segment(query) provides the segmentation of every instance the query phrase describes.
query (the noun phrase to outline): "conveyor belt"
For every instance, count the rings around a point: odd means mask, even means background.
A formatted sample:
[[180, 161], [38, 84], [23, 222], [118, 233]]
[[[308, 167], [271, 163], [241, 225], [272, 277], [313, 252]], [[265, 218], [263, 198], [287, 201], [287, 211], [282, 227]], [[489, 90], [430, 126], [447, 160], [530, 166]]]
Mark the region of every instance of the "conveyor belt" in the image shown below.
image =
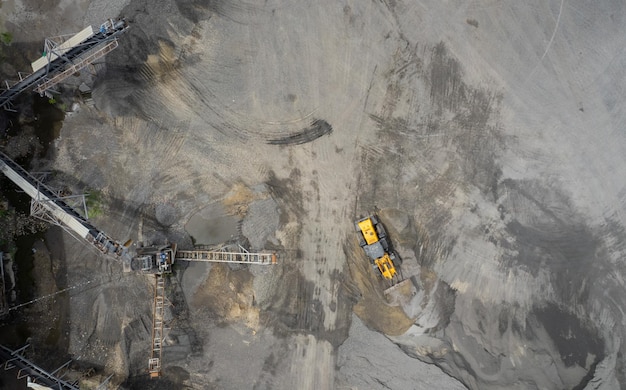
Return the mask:
[[62, 379], [47, 371], [32, 362], [19, 353], [27, 347], [20, 348], [19, 350], [15, 351], [0, 345], [0, 359], [4, 364], [4, 369], [9, 370], [15, 368], [19, 369], [18, 374], [18, 379], [21, 379], [27, 376], [30, 377], [33, 382], [51, 388], [49, 389], [70, 390], [79, 390], [79, 385]]
[[155, 275], [155, 292], [153, 306], [152, 346], [151, 356], [149, 360], [149, 373], [151, 378], [155, 378], [161, 376], [162, 358], [162, 351], [164, 335], [163, 331], [165, 318], [165, 278], [161, 275]]
[[63, 56], [55, 59], [46, 66], [24, 78], [0, 93], [0, 108], [4, 108], [19, 94], [28, 89], [37, 87], [56, 75], [61, 73], [77, 59], [91, 51], [107, 44], [116, 39], [115, 37], [128, 28], [127, 24], [122, 20], [114, 22], [108, 22], [102, 25], [98, 32], [77, 46], [64, 53]]
[[239, 247], [239, 251], [225, 250], [227, 249], [209, 250], [201, 250], [197, 249], [193, 250], [176, 250], [175, 260], [206, 262], [215, 262], [232, 263], [269, 265], [276, 264], [276, 253], [255, 253], [247, 251], [243, 247]]
[[125, 247], [118, 242], [110, 238], [105, 234], [97, 229], [56, 195], [53, 191], [31, 175], [25, 170], [3, 153], [0, 151], [0, 171], [23, 190], [29, 196], [40, 203], [53, 217], [65, 226], [92, 244], [102, 253], [116, 257], [127, 255]]

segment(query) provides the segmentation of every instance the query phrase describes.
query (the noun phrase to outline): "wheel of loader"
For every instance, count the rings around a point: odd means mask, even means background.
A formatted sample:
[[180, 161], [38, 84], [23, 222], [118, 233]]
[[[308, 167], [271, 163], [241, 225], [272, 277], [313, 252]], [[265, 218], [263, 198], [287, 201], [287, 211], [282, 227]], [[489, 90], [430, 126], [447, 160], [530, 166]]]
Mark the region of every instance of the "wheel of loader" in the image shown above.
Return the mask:
[[366, 246], [366, 242], [364, 237], [360, 230], [359, 230], [357, 235], [359, 243], [360, 246], [362, 247]]
[[402, 263], [401, 259], [397, 256], [397, 253], [393, 252], [392, 251], [389, 255], [392, 261], [396, 267], [400, 266]]
[[378, 223], [376, 225], [375, 223], [375, 228], [378, 236], [379, 236], [380, 239], [382, 239], [386, 237], [386, 232], [382, 224]]
[[389, 247], [388, 241], [384, 238], [382, 238], [378, 241], [380, 242], [382, 246], [384, 251], [388, 253]]

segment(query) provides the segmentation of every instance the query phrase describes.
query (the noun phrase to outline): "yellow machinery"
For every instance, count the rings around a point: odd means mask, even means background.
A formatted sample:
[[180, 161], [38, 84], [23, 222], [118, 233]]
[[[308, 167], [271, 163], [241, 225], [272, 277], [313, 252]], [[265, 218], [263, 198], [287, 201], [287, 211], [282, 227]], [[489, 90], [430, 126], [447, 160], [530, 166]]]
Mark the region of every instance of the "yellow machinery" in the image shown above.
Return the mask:
[[390, 255], [386, 253], [383, 257], [375, 260], [374, 261], [384, 278], [388, 279], [392, 279], [396, 274], [396, 270]]
[[359, 238], [359, 243], [369, 257], [377, 267], [381, 274], [385, 279], [392, 280], [397, 273], [393, 261], [396, 258], [393, 252], [389, 250], [389, 245], [386, 238], [386, 233], [383, 226], [374, 215], [356, 221], [355, 225]]
[[371, 217], [368, 217], [357, 222], [357, 225], [360, 230], [367, 245], [372, 245], [379, 241], [378, 235], [376, 233], [374, 224]]

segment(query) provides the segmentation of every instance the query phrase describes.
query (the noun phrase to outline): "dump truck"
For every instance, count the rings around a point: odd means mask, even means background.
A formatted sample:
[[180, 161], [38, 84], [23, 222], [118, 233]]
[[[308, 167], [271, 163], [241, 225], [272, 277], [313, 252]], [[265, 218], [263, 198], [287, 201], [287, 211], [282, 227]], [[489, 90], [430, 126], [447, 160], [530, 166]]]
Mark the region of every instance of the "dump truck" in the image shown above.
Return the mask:
[[376, 216], [372, 215], [371, 216], [360, 219], [355, 222], [355, 228], [358, 233], [359, 243], [364, 250], [367, 256], [369, 257], [385, 279], [393, 280], [397, 273], [394, 263], [396, 256], [390, 249], [385, 230], [383, 226], [378, 220]]

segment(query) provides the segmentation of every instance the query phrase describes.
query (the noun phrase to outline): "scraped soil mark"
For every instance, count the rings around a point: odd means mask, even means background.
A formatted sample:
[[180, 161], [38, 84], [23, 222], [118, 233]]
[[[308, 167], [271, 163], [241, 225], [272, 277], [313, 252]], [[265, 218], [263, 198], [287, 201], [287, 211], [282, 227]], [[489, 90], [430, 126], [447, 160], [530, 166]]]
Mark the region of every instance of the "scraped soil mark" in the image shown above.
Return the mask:
[[561, 356], [562, 361], [568, 368], [576, 364], [582, 367], [587, 367], [589, 355], [593, 355], [596, 364], [604, 358], [604, 349], [603, 342], [596, 330], [592, 328], [590, 324], [578, 318], [573, 314], [566, 311], [551, 302], [545, 307], [535, 309], [533, 313], [546, 330], [554, 342]]
[[311, 142], [325, 135], [332, 133], [333, 129], [331, 125], [324, 120], [315, 119], [311, 125], [291, 135], [285, 137], [268, 140], [266, 143], [276, 145], [298, 145]]
[[590, 324], [577, 318], [575, 315], [565, 311], [554, 304], [549, 304], [545, 307], [536, 309], [532, 312], [536, 318], [543, 326], [554, 342], [564, 364], [568, 367], [576, 365], [588, 370], [588, 374], [584, 376], [575, 389], [583, 389], [587, 384], [593, 378], [597, 364], [604, 359], [605, 352], [603, 342], [596, 330], [592, 328]]

